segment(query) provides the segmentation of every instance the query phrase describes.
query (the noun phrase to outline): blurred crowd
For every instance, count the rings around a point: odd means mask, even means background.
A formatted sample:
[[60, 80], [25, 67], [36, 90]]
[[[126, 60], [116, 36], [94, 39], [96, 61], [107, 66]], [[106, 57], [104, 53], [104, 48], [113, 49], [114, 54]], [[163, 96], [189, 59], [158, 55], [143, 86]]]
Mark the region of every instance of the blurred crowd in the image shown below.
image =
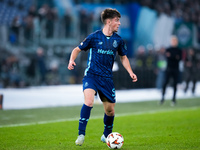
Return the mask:
[[[23, 18], [19, 16], [16, 16], [13, 20], [10, 26], [9, 34], [10, 36], [9, 41], [13, 44], [19, 44], [17, 43], [24, 44], [33, 42], [38, 43], [39, 39], [52, 38], [70, 37], [71, 36], [70, 27], [72, 18], [68, 11], [66, 11], [65, 15], [61, 18], [58, 17], [57, 9], [53, 8], [52, 8], [47, 4], [43, 4], [40, 8], [36, 8], [36, 6], [32, 5], [29, 10], [27, 15]], [[61, 29], [63, 30], [61, 32], [60, 28]], [[22, 35], [22, 36], [19, 35], [23, 34]]]
[[[152, 87], [153, 84], [157, 89], [161, 89], [163, 85], [163, 83], [165, 76], [165, 72], [167, 64], [166, 59], [165, 52], [166, 48], [163, 47], [158, 50], [149, 49], [146, 51], [144, 46], [140, 46], [138, 49], [136, 57], [133, 60], [133, 66], [135, 71], [139, 78], [141, 77], [140, 81], [138, 80], [140, 88], [145, 87]], [[180, 84], [184, 83], [183, 87], [185, 92], [187, 92], [190, 82], [192, 82], [193, 86], [193, 94], [195, 91], [195, 87], [196, 83], [200, 78], [200, 73], [196, 70], [200, 70], [200, 51], [193, 48], [190, 48], [186, 49], [182, 49], [182, 59], [179, 65], [179, 69], [180, 73], [179, 78], [179, 82]]]
[[185, 22], [190, 22], [196, 24], [198, 29], [198, 42], [200, 42], [200, 1], [198, 0], [142, 0], [140, 1], [142, 5], [149, 7], [156, 10], [159, 14], [164, 13], [170, 16], [173, 16], [175, 20], [176, 23]]
[[[77, 22], [72, 10], [67, 9], [62, 17], [60, 17], [56, 8], [52, 7], [45, 3], [39, 7], [32, 5], [28, 11], [27, 15], [23, 17], [15, 16], [9, 27], [8, 41], [11, 45], [16, 47], [20, 45], [26, 47], [29, 45], [36, 45], [32, 53], [23, 53], [17, 54], [7, 50], [7, 47], [0, 47], [1, 54], [0, 57], [0, 88], [15, 87], [24, 87], [34, 85], [54, 85], [76, 83], [81, 83], [81, 78], [83, 71], [81, 66], [72, 72], [69, 72], [66, 67], [68, 58], [70, 52], [66, 52], [66, 47], [62, 47], [55, 49], [47, 45], [41, 45], [41, 40], [44, 39], [61, 39], [69, 39], [69, 43], [73, 45], [67, 46], [69, 50], [81, 40], [92, 31], [91, 26], [95, 23], [100, 27], [100, 19], [94, 21], [94, 17], [92, 13], [88, 13], [87, 10], [81, 10], [78, 13], [78, 21], [80, 26], [76, 26]], [[150, 8], [156, 10], [158, 14], [163, 13], [174, 17], [177, 23], [182, 21], [196, 24], [198, 31], [198, 42], [200, 43], [200, 0], [73, 0], [76, 5], [83, 3], [98, 3], [121, 4], [132, 2], [136, 2], [142, 5]], [[139, 78], [137, 85], [137, 88], [147, 87], [154, 87], [161, 88], [163, 76], [166, 65], [166, 61], [164, 55], [165, 49], [164, 47], [156, 51], [152, 46], [146, 48], [143, 46], [139, 46], [134, 58], [130, 58], [131, 64]], [[200, 68], [200, 58], [199, 49], [192, 48], [183, 49], [183, 54], [182, 67], [180, 66], [182, 73], [180, 76], [180, 81], [186, 81], [185, 91], [187, 91], [189, 82], [193, 81], [194, 84], [199, 79], [199, 75], [195, 73], [196, 77], [190, 76], [195, 74], [190, 72]], [[74, 45], [70, 41], [74, 37], [77, 41]], [[82, 61], [87, 61], [83, 55], [79, 60]], [[60, 51], [57, 55], [56, 52]]]
[[[67, 9], [62, 17], [59, 16], [57, 8], [51, 7], [47, 4], [42, 4], [39, 8], [33, 4], [30, 8], [27, 15], [23, 17], [15, 16], [10, 26], [9, 35], [9, 40], [11, 43], [15, 43], [19, 42], [23, 43], [32, 42], [39, 42], [39, 39], [52, 38], [72, 38], [72, 36], [76, 37], [79, 33], [84, 36], [89, 34], [93, 30], [91, 25], [99, 21], [97, 29], [100, 25], [100, 17], [96, 21], [94, 18], [93, 13], [88, 12], [85, 10], [81, 9], [78, 15], [78, 19], [81, 23], [77, 23], [81, 26], [77, 27], [76, 28], [75, 15], [70, 9]], [[117, 4], [123, 4], [131, 2], [136, 2], [142, 5], [150, 8], [156, 10], [158, 14], [164, 13], [174, 18], [176, 23], [183, 22], [191, 22], [197, 25], [198, 38], [198, 42], [200, 42], [200, 0], [74, 0], [75, 4], [88, 3], [99, 3], [104, 4], [102, 3]], [[21, 34], [25, 35], [20, 38], [20, 37]], [[73, 30], [76, 29], [76, 31]]]

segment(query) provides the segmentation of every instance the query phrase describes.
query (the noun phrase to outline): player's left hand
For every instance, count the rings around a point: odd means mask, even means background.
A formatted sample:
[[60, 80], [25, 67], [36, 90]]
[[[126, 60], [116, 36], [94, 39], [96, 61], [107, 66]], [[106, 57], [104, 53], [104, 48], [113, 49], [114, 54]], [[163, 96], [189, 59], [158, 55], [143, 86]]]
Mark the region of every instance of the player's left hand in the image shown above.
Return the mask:
[[73, 61], [69, 61], [68, 68], [69, 70], [73, 70], [74, 68], [75, 65], [76, 67], [76, 63]]
[[136, 82], [137, 80], [137, 76], [133, 73], [131, 73], [130, 76], [133, 80], [132, 81], [132, 82]]

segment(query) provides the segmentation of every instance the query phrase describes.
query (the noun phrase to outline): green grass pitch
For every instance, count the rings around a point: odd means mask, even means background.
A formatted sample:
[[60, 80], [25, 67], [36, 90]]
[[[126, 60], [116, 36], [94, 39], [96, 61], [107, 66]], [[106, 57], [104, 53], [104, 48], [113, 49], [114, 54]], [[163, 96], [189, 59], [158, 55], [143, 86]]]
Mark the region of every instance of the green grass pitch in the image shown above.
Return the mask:
[[[84, 145], [80, 146], [76, 146], [75, 141], [77, 137], [77, 133], [79, 114], [81, 106], [65, 107], [58, 107], [22, 110], [0, 110], [0, 150], [104, 150], [109, 149], [105, 143], [101, 143], [100, 140], [103, 130], [103, 106], [95, 104], [93, 109], [91, 117], [88, 123]], [[116, 103], [116, 114], [113, 131], [121, 133], [124, 138], [124, 144], [122, 148], [124, 150], [200, 150], [200, 98], [195, 98], [191, 99], [178, 100], [178, 105], [174, 107], [170, 107], [170, 101], [166, 101], [163, 106], [159, 106], [156, 101], [128, 103]]]

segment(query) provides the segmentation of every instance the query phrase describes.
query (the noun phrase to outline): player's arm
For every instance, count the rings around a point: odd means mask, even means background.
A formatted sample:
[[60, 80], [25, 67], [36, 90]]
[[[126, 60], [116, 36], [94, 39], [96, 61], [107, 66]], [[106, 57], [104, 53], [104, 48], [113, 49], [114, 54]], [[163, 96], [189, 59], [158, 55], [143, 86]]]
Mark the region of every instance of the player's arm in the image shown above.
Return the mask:
[[122, 64], [129, 74], [130, 76], [133, 80], [133, 82], [136, 82], [137, 81], [137, 77], [133, 72], [131, 67], [130, 64], [129, 60], [125, 54], [124, 56], [120, 56], [120, 61], [121, 59]]
[[75, 60], [80, 52], [81, 52], [81, 49], [79, 47], [75, 47], [77, 48], [74, 48], [71, 54], [69, 62], [68, 67], [69, 70], [73, 70], [74, 68], [74, 66], [76, 66]]

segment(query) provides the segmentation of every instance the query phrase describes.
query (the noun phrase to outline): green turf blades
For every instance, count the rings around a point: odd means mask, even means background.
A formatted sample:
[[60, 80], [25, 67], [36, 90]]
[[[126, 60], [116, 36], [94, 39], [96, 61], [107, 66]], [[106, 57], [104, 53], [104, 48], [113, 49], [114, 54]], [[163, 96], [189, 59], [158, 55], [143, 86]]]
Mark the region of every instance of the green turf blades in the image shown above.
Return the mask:
[[[171, 149], [175, 150], [190, 149], [200, 149], [199, 142], [200, 137], [199, 134], [199, 129], [200, 119], [199, 121], [200, 108], [189, 108], [187, 109], [166, 111], [154, 113], [148, 113], [133, 115], [135, 114], [121, 117], [116, 117], [114, 124], [115, 124], [113, 131], [120, 132], [124, 136], [125, 142], [124, 140], [123, 150], [128, 150], [132, 149], [141, 150], [152, 150], [159, 149], [164, 150]], [[108, 147], [104, 143], [100, 142], [100, 138], [103, 130], [103, 126], [102, 119], [92, 119], [88, 124], [87, 133], [84, 144], [80, 147], [81, 146], [77, 147], [74, 143], [77, 137], [78, 121], [71, 121], [34, 125], [14, 127], [8, 127], [0, 128], [1, 149], [13, 149], [17, 150], [24, 149], [38, 149], [45, 150], [52, 149], [50, 150], [63, 149], [83, 149], [92, 150], [96, 149], [100, 150], [104, 150]]]

